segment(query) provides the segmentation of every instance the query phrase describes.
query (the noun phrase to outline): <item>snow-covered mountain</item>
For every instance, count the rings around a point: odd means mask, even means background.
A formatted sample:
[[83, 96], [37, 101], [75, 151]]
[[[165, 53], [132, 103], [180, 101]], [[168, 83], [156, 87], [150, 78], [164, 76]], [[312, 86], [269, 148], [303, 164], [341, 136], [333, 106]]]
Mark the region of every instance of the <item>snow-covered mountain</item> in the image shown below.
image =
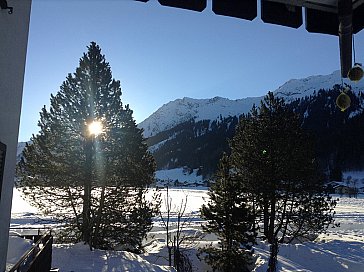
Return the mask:
[[[338, 70], [328, 75], [321, 75], [311, 76], [306, 78], [300, 79], [292, 79], [288, 81], [274, 91], [274, 94], [283, 98], [288, 102], [303, 97], [312, 95], [316, 92], [321, 89], [329, 89], [337, 84], [342, 85], [341, 76], [341, 72]], [[364, 79], [356, 83], [352, 82], [348, 79], [344, 79], [342, 83], [350, 85], [355, 93], [359, 91], [364, 89]]]
[[[165, 104], [150, 116], [139, 124], [139, 127], [144, 129], [144, 137], [150, 137], [191, 119], [196, 121], [205, 120], [214, 120], [221, 116], [222, 117], [234, 116], [249, 112], [253, 104], [259, 105], [260, 101], [263, 97], [251, 97], [234, 100], [230, 100], [226, 98], [217, 97], [209, 99], [195, 99], [187, 97], [175, 100]], [[288, 102], [292, 101], [298, 98], [312, 95], [320, 89], [330, 89], [336, 84], [341, 84], [341, 80], [340, 71], [336, 71], [328, 75], [311, 76], [303, 79], [291, 79], [274, 91], [275, 94], [283, 98]], [[353, 91], [364, 90], [364, 80], [357, 83], [353, 83], [345, 79], [344, 82], [352, 86]]]
[[194, 99], [185, 97], [185, 98], [172, 101], [164, 105], [137, 126], [140, 128], [144, 128], [144, 137], [150, 137], [193, 118], [196, 122], [202, 120], [213, 120], [217, 118], [221, 115], [223, 117], [240, 115], [241, 114], [249, 111], [254, 103], [259, 103], [261, 98], [256, 97], [252, 98], [247, 98], [235, 100], [230, 100], [226, 98], [216, 97], [209, 99]]

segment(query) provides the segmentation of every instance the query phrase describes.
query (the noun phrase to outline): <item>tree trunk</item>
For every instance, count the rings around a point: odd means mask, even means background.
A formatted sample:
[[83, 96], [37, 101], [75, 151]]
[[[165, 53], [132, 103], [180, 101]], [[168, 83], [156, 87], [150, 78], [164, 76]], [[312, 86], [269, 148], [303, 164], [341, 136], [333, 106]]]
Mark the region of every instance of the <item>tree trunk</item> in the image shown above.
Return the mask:
[[277, 265], [278, 261], [277, 259], [279, 248], [278, 240], [276, 238], [272, 244], [271, 243], [270, 250], [270, 255], [269, 259], [267, 272], [276, 272], [277, 270]]
[[102, 214], [105, 202], [105, 196], [106, 184], [105, 180], [103, 183], [100, 200], [98, 210], [96, 216], [94, 227], [94, 231], [92, 237], [91, 245], [94, 246], [96, 246], [95, 236], [96, 238], [99, 234], [100, 227]]
[[90, 184], [86, 184], [85, 182], [84, 187], [84, 193], [83, 214], [82, 233], [83, 238], [82, 239], [85, 243], [90, 244], [90, 200], [91, 188]]
[[268, 241], [271, 245], [272, 244], [275, 242], [275, 238], [276, 238], [274, 234], [275, 225], [276, 211], [276, 200], [273, 196], [273, 198], [271, 201], [270, 213], [269, 220]]
[[85, 147], [86, 163], [86, 167], [87, 171], [85, 180], [84, 181], [84, 187], [83, 206], [83, 210], [82, 215], [83, 213], [82, 232], [82, 239], [83, 241], [91, 246], [90, 242], [91, 234], [90, 217], [91, 217], [91, 194], [92, 172], [92, 142], [89, 138], [86, 142]]
[[[283, 227], [282, 236], [280, 240], [281, 244], [283, 242], [286, 236], [287, 230], [288, 230], [288, 226], [290, 222], [291, 216], [292, 218], [292, 213], [294, 206], [294, 194], [292, 194], [292, 198], [290, 203], [289, 205], [290, 207], [289, 216], [286, 216], [286, 221], [284, 226]], [[283, 218], [282, 219], [283, 221]]]
[[268, 240], [269, 230], [269, 204], [268, 200], [265, 199], [264, 201], [263, 212], [263, 219], [264, 231], [264, 235]]
[[270, 249], [270, 256], [268, 264], [268, 268], [267, 272], [275, 272], [276, 270], [277, 263], [278, 247], [278, 240], [275, 236], [274, 227], [275, 229], [276, 206], [275, 208], [276, 203], [276, 199], [274, 197], [271, 201], [270, 217], [268, 238], [268, 242], [271, 244]]

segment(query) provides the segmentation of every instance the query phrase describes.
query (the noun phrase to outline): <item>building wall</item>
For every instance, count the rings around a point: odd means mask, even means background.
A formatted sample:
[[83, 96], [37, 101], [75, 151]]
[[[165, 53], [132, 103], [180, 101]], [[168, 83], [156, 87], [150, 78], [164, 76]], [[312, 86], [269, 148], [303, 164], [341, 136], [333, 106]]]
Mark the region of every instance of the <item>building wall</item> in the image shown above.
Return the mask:
[[16, 158], [16, 153], [22, 97], [28, 35], [31, 4], [31, 0], [7, 0], [8, 5], [14, 7], [13, 14], [9, 15], [7, 10], [0, 10], [0, 141], [7, 145], [7, 152], [1, 193], [0, 208], [0, 272], [5, 271], [11, 208], [12, 193], [14, 182], [14, 178]]

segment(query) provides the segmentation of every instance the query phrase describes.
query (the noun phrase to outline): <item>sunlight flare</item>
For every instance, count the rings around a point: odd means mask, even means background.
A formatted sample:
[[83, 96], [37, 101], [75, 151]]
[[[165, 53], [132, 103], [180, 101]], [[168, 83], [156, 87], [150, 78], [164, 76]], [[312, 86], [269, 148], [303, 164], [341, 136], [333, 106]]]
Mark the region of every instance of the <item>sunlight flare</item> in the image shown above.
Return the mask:
[[88, 128], [89, 134], [93, 136], [97, 136], [103, 133], [103, 126], [101, 122], [99, 121], [93, 121], [92, 123], [88, 124]]

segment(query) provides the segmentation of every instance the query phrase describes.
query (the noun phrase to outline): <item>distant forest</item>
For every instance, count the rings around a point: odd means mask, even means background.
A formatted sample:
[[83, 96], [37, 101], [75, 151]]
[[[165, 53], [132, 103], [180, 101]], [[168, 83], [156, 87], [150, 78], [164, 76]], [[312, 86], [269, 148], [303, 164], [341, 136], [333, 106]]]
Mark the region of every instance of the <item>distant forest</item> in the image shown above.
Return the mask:
[[[336, 99], [341, 91], [341, 86], [335, 85], [331, 90], [321, 90], [308, 97], [298, 99], [288, 104], [301, 118], [303, 127], [314, 137], [316, 145], [316, 152], [320, 165], [327, 175], [328, 179], [338, 179], [343, 170], [359, 170], [364, 169], [364, 101], [363, 93], [354, 94], [349, 89], [348, 94], [351, 99], [351, 107], [343, 112], [336, 106]], [[199, 173], [205, 178], [211, 177], [217, 169], [218, 162], [224, 152], [230, 154], [229, 141], [235, 133], [236, 126], [242, 116], [236, 116], [224, 118], [220, 116], [217, 120], [204, 120], [196, 122], [192, 120], [182, 123], [168, 130], [162, 132], [148, 139], [146, 143], [150, 146], [157, 163], [157, 169], [169, 169], [186, 166], [191, 169], [199, 169]]]

